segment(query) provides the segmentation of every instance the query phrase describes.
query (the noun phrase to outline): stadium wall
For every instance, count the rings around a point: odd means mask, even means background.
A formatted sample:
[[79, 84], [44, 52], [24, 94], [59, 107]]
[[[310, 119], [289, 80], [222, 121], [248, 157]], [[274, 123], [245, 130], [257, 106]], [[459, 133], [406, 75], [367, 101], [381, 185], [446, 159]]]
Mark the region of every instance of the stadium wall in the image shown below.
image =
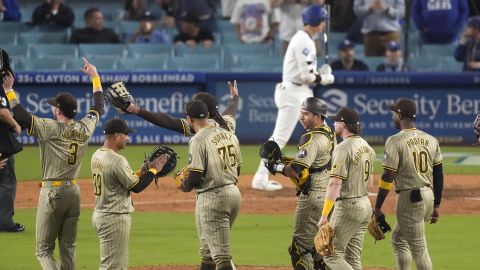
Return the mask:
[[[336, 83], [328, 88], [319, 87], [315, 89], [315, 95], [325, 100], [329, 106], [329, 113], [333, 113], [341, 106], [350, 106], [360, 112], [364, 137], [373, 144], [382, 144], [390, 134], [395, 133], [387, 106], [399, 97], [408, 97], [417, 100], [417, 127], [434, 135], [444, 144], [470, 144], [474, 142], [472, 123], [475, 114], [480, 113], [480, 73], [342, 73], [336, 74]], [[197, 91], [207, 91], [215, 94], [220, 101], [221, 111], [229, 100], [228, 80], [237, 80], [241, 99], [239, 112], [237, 118], [237, 134], [241, 142], [257, 144], [265, 140], [270, 136], [273, 129], [277, 112], [274, 101], [275, 84], [281, 80], [281, 74], [265, 73], [211, 73], [189, 72], [135, 72], [129, 73], [107, 72], [101, 75], [104, 88], [114, 82], [124, 81], [132, 94], [141, 106], [151, 111], [168, 113], [182, 118], [184, 105]], [[61, 91], [71, 91], [78, 99], [80, 116], [92, 105], [92, 98], [89, 78], [77, 73], [62, 73], [40, 72], [38, 73], [18, 73], [16, 79], [16, 89], [19, 93], [22, 104], [31, 112], [41, 117], [51, 117], [50, 107], [45, 100]], [[176, 144], [188, 143], [188, 139], [179, 134], [155, 127], [138, 117], [130, 115], [121, 115], [137, 132], [130, 137], [133, 144], [155, 144], [159, 143]], [[90, 143], [99, 144], [103, 142], [102, 129], [98, 127]], [[115, 116], [117, 112], [108, 103], [106, 107], [107, 112], [102, 118], [102, 122]], [[35, 140], [23, 133], [19, 140], [25, 144], [34, 144]], [[302, 127], [298, 124], [291, 142], [296, 142], [302, 133]]]

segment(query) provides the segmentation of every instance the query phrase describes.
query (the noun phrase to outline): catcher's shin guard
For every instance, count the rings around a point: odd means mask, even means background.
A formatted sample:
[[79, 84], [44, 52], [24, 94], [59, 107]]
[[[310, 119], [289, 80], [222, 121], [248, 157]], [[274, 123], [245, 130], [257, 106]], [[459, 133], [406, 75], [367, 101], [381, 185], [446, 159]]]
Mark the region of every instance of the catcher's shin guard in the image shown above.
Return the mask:
[[291, 262], [294, 269], [295, 270], [308, 270], [307, 265], [303, 258], [306, 254], [310, 253], [310, 251], [302, 251], [299, 246], [297, 242], [294, 237], [291, 245], [288, 250], [291, 257]]

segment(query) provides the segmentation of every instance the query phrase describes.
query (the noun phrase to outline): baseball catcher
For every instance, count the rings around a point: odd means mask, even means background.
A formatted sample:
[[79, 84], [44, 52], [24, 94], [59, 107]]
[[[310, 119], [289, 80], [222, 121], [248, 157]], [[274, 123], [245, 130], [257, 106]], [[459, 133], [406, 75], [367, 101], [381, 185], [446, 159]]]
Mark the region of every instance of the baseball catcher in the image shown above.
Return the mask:
[[387, 222], [384, 214], [381, 214], [377, 216], [374, 214], [372, 214], [371, 219], [369, 223], [367, 228], [369, 232], [376, 241], [377, 241], [381, 240], [385, 238], [384, 234], [389, 231], [391, 231], [391, 227], [390, 226]]
[[160, 145], [155, 147], [152, 151], [145, 159], [145, 163], [143, 171], [147, 171], [151, 168], [148, 168], [148, 164], [161, 156], [164, 156], [168, 159], [162, 169], [155, 174], [155, 184], [158, 186], [157, 182], [159, 177], [163, 177], [171, 173], [175, 168], [177, 164], [178, 155], [176, 153], [173, 149], [164, 145]]
[[480, 143], [480, 114], [478, 114], [473, 124], [473, 128], [476, 135], [477, 142]]
[[131, 95], [123, 82], [117, 82], [108, 87], [104, 94], [105, 100], [107, 100], [117, 111], [125, 113], [129, 113], [127, 109], [134, 101], [133, 96]]

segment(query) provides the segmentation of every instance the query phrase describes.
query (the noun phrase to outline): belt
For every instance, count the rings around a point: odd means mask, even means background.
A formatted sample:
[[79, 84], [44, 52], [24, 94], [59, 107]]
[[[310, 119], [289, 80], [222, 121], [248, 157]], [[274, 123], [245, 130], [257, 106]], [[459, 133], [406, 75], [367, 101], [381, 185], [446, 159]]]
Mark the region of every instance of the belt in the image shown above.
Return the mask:
[[291, 84], [298, 86], [302, 86], [302, 84], [300, 83], [295, 82], [291, 81]]
[[409, 191], [419, 189], [426, 187], [431, 187], [431, 186], [430, 184], [426, 184], [428, 185], [424, 185], [423, 187], [413, 188], [400, 190], [396, 190], [394, 191], [398, 194], [404, 191]]
[[52, 181], [50, 180], [42, 181], [40, 185], [42, 187], [56, 187], [60, 186], [65, 185], [65, 186], [78, 185], [78, 184], [77, 180], [73, 179], [75, 180], [56, 180]]
[[335, 200], [338, 201], [353, 199], [356, 199], [364, 197], [365, 196], [357, 196], [355, 197], [348, 197], [340, 198], [340, 197]]

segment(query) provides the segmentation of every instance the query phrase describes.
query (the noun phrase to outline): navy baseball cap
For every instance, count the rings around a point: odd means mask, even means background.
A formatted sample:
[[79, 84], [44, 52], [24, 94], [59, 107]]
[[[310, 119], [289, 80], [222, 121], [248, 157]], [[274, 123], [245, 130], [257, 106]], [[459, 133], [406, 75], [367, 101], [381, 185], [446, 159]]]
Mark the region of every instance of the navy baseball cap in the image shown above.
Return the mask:
[[194, 100], [186, 104], [186, 113], [189, 117], [197, 119], [203, 119], [208, 117], [208, 108], [204, 101], [198, 100]]
[[396, 51], [394, 50], [399, 50], [400, 48], [400, 44], [396, 41], [389, 41], [386, 46], [386, 49], [389, 50]]
[[65, 92], [59, 92], [55, 98], [48, 98], [46, 102], [52, 106], [59, 108], [65, 116], [71, 119], [73, 119], [77, 113], [77, 102], [75, 96], [74, 97], [71, 93]]
[[405, 117], [411, 118], [415, 118], [416, 114], [416, 104], [414, 100], [412, 99], [404, 98], [399, 98], [394, 104], [390, 104], [388, 107], [391, 111], [394, 111], [400, 114]]
[[338, 50], [353, 49], [355, 46], [355, 44], [348, 39], [346, 39], [344, 40], [340, 42], [339, 42], [337, 46]]
[[145, 12], [140, 19], [141, 20], [156, 20], [156, 18], [152, 13], [151, 11], [145, 11]]
[[480, 30], [480, 16], [473, 16], [469, 18], [467, 22], [467, 26], [471, 28], [473, 28], [479, 30]]
[[332, 115], [328, 116], [328, 118], [334, 121], [339, 122], [343, 122], [346, 124], [356, 124], [358, 125], [360, 121], [359, 115], [358, 114], [354, 109], [346, 107], [341, 107], [343, 108], [340, 108], [336, 114], [337, 115]]
[[115, 118], [105, 123], [104, 130], [104, 134], [111, 134], [120, 133], [127, 134], [127, 135], [135, 131], [135, 130], [129, 128], [125, 120], [119, 119], [120, 118]]

